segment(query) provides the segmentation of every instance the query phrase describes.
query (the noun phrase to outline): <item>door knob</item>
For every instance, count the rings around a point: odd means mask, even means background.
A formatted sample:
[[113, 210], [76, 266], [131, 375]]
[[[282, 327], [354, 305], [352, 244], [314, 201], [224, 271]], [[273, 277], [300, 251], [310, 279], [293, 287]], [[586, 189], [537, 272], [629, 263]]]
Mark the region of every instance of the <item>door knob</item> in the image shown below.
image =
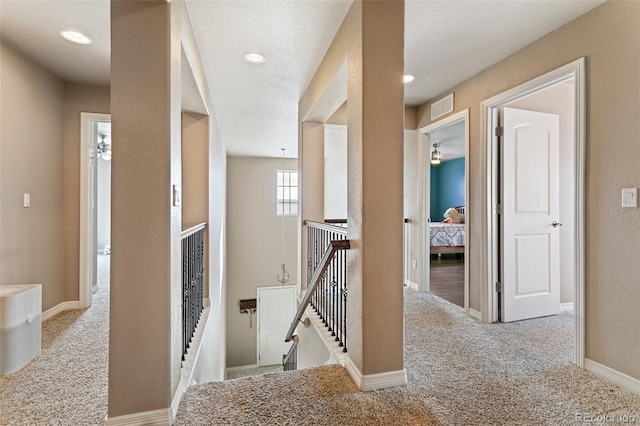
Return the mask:
[[563, 225], [563, 224], [556, 221], [553, 221], [552, 226], [554, 227], [558, 227]]

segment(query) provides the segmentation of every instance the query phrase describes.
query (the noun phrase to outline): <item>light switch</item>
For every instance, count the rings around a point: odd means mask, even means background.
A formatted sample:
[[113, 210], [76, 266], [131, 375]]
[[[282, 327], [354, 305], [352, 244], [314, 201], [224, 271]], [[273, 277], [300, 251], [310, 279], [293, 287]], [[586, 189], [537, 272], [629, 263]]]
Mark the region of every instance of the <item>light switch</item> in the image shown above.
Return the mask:
[[28, 193], [24, 193], [23, 196], [23, 207], [28, 208], [30, 207], [30, 194]]
[[622, 191], [622, 208], [637, 208], [637, 188], [623, 188]]

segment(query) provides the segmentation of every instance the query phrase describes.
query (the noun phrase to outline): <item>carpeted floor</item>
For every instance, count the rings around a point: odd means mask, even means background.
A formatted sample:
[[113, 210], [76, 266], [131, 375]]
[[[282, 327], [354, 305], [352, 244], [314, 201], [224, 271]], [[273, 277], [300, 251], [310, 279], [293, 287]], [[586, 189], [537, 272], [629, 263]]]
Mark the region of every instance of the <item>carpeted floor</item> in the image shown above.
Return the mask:
[[[176, 424], [185, 425], [538, 425], [583, 424], [575, 416], [626, 415], [640, 424], [640, 398], [609, 384], [569, 364], [572, 357], [571, 318], [565, 315], [507, 324], [480, 324], [463, 314], [461, 308], [433, 296], [408, 290], [405, 294], [405, 364], [409, 385], [365, 394], [357, 389], [344, 369], [338, 366], [325, 366], [306, 370], [242, 378], [224, 382], [198, 385], [189, 388], [182, 400]], [[43, 323], [42, 354], [19, 372], [0, 378], [0, 425], [102, 425], [107, 411], [108, 337], [108, 270], [103, 257], [99, 266], [100, 289], [94, 296], [94, 304], [89, 310], [65, 312]]]
[[90, 309], [64, 312], [42, 323], [42, 354], [16, 373], [0, 377], [0, 425], [102, 425], [107, 414], [108, 342], [109, 318], [109, 256], [98, 256], [98, 290], [93, 296], [93, 303]]
[[366, 393], [358, 391], [343, 367], [327, 366], [294, 372], [276, 373], [218, 383], [202, 384], [189, 388], [182, 401], [176, 424], [183, 425], [450, 425], [566, 425], [584, 424], [588, 416], [621, 415], [640, 423], [640, 397], [620, 389], [572, 365], [572, 321], [569, 314], [507, 324], [480, 324], [465, 315], [459, 307], [427, 294], [407, 290], [405, 294], [405, 365], [407, 372], [408, 386]]

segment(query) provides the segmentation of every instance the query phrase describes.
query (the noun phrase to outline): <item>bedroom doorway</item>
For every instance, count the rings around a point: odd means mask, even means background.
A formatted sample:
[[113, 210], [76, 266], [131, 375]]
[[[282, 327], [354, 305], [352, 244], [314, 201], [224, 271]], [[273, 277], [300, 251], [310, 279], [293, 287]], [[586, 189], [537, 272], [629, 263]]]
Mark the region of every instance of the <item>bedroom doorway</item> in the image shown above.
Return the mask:
[[469, 297], [468, 266], [465, 241], [468, 234], [467, 224], [465, 219], [468, 189], [468, 144], [469, 138], [467, 109], [420, 129], [420, 219], [420, 291], [429, 292], [459, 306], [469, 314]]
[[79, 258], [79, 300], [81, 308], [89, 308], [92, 303], [92, 294], [98, 290], [98, 276], [99, 262], [101, 271], [108, 268], [108, 258], [106, 265], [104, 261], [110, 252], [110, 214], [111, 150], [111, 116], [107, 114], [81, 112], [80, 177], [80, 225]]
[[[519, 170], [517, 158], [512, 161], [509, 153], [501, 154], [500, 144], [533, 144], [533, 138], [528, 136], [520, 141], [511, 142], [501, 135], [516, 136], [518, 132], [507, 128], [512, 125], [504, 118], [512, 112], [559, 117], [559, 147], [555, 161], [559, 163], [558, 183], [559, 205], [553, 218], [546, 218], [545, 227], [559, 237], [557, 261], [561, 265], [559, 273], [559, 301], [554, 301], [558, 311], [572, 312], [574, 336], [574, 361], [579, 368], [584, 366], [584, 217], [585, 93], [585, 64], [582, 58], [487, 100], [481, 103], [482, 148], [486, 154], [486, 209], [483, 213], [482, 230], [488, 244], [485, 254], [487, 275], [485, 285], [481, 287], [482, 317], [483, 322], [505, 321], [504, 311], [506, 304], [511, 303], [510, 293], [521, 291], [516, 296], [521, 302], [529, 297], [553, 291], [550, 284], [543, 289], [537, 288], [532, 289], [520, 284], [522, 274], [511, 277], [508, 269], [524, 270], [513, 255], [506, 256], [501, 249], [507, 237], [519, 244], [540, 236], [541, 232], [527, 231], [521, 234], [512, 234], [505, 227], [511, 213], [527, 208], [534, 211], [529, 198], [520, 198], [515, 205], [509, 196], [505, 198], [505, 191], [518, 195], [511, 187], [516, 178], [509, 178], [509, 170]], [[552, 174], [546, 173], [545, 184], [535, 183], [528, 185], [552, 191]], [[543, 128], [531, 122], [517, 127], [532, 132]], [[535, 159], [534, 155], [520, 159], [527, 169]], [[538, 155], [540, 162], [553, 155], [550, 151], [543, 156]], [[553, 143], [545, 142], [544, 149], [550, 150]], [[551, 210], [538, 207], [540, 215]], [[548, 259], [555, 256], [541, 254], [541, 259]], [[537, 314], [526, 314], [523, 318], [541, 316]], [[548, 197], [543, 194], [538, 199], [546, 202]], [[537, 245], [546, 250], [548, 243]], [[527, 173], [517, 178], [527, 180]], [[534, 258], [533, 254], [528, 257], [527, 264]], [[527, 306], [518, 310], [529, 310]]]

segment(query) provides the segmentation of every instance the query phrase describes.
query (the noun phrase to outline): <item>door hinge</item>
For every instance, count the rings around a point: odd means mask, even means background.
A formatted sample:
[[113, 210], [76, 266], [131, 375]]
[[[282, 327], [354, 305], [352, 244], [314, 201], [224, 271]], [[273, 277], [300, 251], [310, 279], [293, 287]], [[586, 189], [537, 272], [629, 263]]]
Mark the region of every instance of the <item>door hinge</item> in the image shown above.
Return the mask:
[[501, 204], [497, 204], [496, 207], [495, 212], [496, 210], [496, 214], [501, 215], [503, 214], [503, 206]]
[[504, 128], [502, 127], [496, 127], [495, 130], [495, 136], [498, 137], [502, 137], [504, 132]]
[[501, 293], [503, 290], [503, 286], [502, 282], [496, 282], [495, 285], [496, 292], [497, 292]]

